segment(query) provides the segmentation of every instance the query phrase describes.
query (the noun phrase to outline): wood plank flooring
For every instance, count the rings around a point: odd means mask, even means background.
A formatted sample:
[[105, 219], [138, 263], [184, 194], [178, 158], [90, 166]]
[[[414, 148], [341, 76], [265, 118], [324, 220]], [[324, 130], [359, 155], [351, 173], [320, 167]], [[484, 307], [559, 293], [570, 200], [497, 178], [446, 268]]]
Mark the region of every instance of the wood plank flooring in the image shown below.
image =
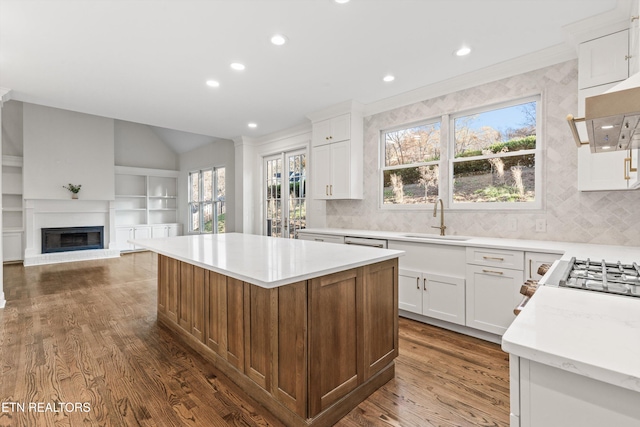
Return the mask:
[[[0, 313], [0, 426], [282, 426], [278, 421], [202, 358], [156, 323], [156, 255], [149, 252], [141, 252], [114, 259], [29, 267], [16, 264], [4, 266], [4, 290], [8, 304]], [[508, 357], [497, 345], [405, 319], [400, 319], [400, 355], [396, 360], [396, 378], [385, 385], [340, 421], [337, 426], [508, 426], [509, 402]]]

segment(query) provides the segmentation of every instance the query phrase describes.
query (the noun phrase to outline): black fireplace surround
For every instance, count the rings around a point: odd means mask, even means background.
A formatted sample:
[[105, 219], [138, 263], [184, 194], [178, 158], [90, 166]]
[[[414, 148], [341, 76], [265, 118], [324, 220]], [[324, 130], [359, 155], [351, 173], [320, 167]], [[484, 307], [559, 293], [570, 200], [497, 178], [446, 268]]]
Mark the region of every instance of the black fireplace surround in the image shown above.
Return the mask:
[[42, 254], [49, 253], [96, 249], [104, 249], [104, 226], [91, 226], [89, 227], [75, 227], [53, 228], [41, 228]]

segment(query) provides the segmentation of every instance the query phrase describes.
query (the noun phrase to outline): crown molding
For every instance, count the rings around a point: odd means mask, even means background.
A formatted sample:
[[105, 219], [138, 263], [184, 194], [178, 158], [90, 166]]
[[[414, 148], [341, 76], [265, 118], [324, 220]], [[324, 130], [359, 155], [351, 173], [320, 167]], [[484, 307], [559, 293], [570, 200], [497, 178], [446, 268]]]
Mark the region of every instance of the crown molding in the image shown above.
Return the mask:
[[12, 93], [11, 89], [0, 87], [0, 108], [2, 107], [4, 103], [12, 99]]
[[348, 113], [356, 113], [361, 114], [364, 112], [365, 106], [358, 102], [353, 100], [349, 100], [336, 104], [325, 109], [319, 111], [306, 114], [306, 117], [310, 119], [313, 122], [321, 121], [340, 115]]
[[607, 12], [578, 21], [564, 26], [562, 29], [564, 33], [566, 42], [577, 50], [580, 43], [630, 28], [629, 27], [631, 15], [632, 16], [634, 4], [638, 0], [618, 0], [615, 8]]

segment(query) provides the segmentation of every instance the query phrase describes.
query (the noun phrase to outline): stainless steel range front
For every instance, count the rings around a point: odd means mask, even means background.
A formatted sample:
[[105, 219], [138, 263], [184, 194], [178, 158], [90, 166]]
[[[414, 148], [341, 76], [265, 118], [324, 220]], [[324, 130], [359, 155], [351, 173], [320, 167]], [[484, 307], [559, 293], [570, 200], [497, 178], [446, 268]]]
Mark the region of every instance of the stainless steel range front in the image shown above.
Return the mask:
[[569, 261], [565, 261], [558, 265], [558, 271], [562, 271], [557, 282], [557, 286], [608, 293], [619, 295], [640, 297], [640, 268], [637, 263], [625, 264], [618, 262], [593, 261], [589, 259], [585, 260], [578, 260], [574, 257]]

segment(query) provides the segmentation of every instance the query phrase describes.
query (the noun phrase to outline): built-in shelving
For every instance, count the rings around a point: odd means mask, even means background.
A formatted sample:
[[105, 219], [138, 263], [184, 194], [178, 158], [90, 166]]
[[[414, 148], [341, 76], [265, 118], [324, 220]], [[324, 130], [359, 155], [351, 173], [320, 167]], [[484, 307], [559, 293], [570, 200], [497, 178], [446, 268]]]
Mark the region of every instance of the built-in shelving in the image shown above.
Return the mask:
[[122, 250], [136, 250], [134, 246], [126, 241], [135, 238], [164, 237], [181, 234], [178, 222], [177, 189], [178, 171], [125, 167], [116, 165], [115, 188], [115, 220], [117, 245]]
[[2, 156], [2, 220], [3, 242], [3, 261], [18, 261], [23, 259], [24, 219], [23, 180], [22, 174], [23, 158], [12, 156]]

